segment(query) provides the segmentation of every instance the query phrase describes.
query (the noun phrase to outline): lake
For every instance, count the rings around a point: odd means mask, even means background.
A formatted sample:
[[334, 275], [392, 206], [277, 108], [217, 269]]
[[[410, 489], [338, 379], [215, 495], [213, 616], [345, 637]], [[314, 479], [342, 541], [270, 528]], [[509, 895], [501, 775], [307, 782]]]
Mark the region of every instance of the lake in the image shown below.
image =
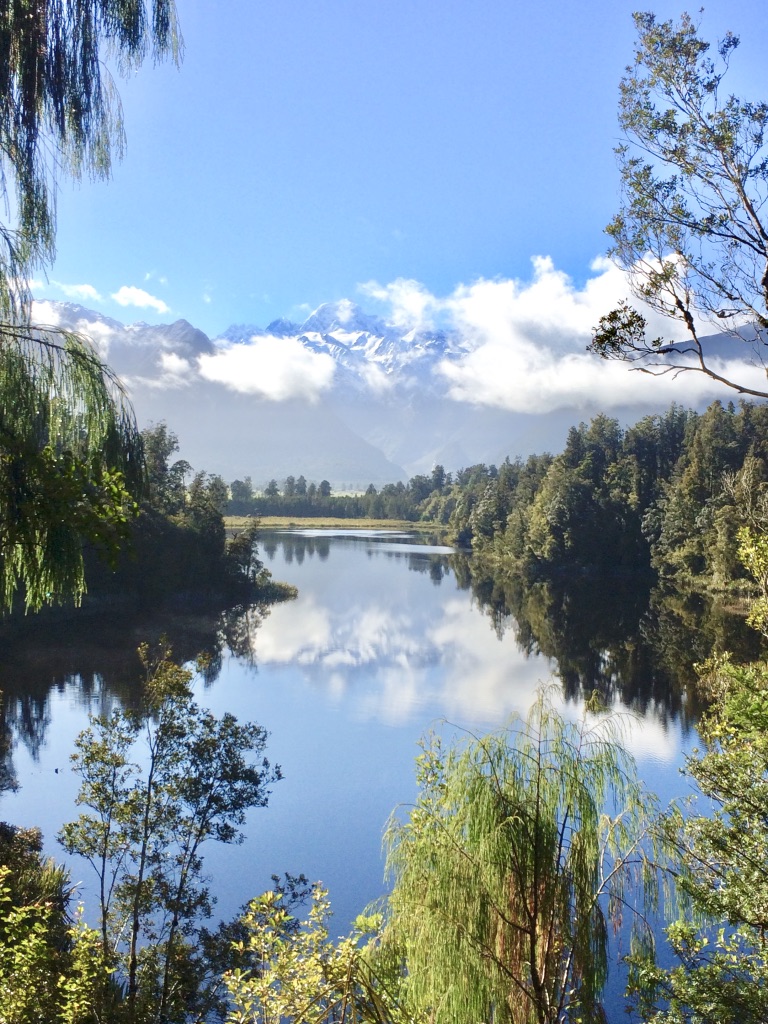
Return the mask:
[[[560, 599], [543, 590], [521, 620], [467, 580], [466, 564], [448, 548], [389, 531], [298, 531], [266, 534], [259, 539], [261, 556], [275, 578], [298, 586], [299, 599], [271, 607], [265, 615], [238, 614], [216, 623], [183, 628], [175, 619], [163, 625], [180, 657], [191, 657], [200, 644], [214, 650], [213, 669], [195, 682], [198, 700], [215, 711], [258, 722], [269, 730], [268, 757], [282, 766], [285, 778], [275, 785], [268, 808], [251, 812], [243, 846], [204, 848], [206, 867], [218, 897], [217, 916], [232, 916], [247, 899], [269, 887], [272, 873], [301, 872], [327, 884], [336, 913], [331, 932], [344, 933], [356, 914], [385, 891], [381, 847], [382, 827], [396, 805], [409, 803], [415, 796], [414, 763], [420, 737], [431, 729], [486, 731], [529, 709], [538, 686], [560, 675], [561, 703], [566, 715], [579, 716], [584, 682], [581, 654], [566, 663], [555, 638], [570, 631], [566, 619], [553, 619], [552, 606], [583, 616], [592, 599], [596, 608], [607, 595], [595, 583], [582, 582], [578, 598]], [[0, 685], [6, 694], [5, 723], [13, 742], [7, 771], [15, 773], [20, 789], [0, 795], [0, 817], [18, 825], [42, 827], [49, 854], [65, 859], [53, 838], [63, 822], [74, 817], [78, 781], [69, 768], [69, 755], [88, 715], [136, 693], [136, 644], [159, 624], [87, 620], [80, 635], [70, 626], [60, 635], [31, 629], [5, 656]], [[662, 678], [643, 682], [642, 640], [624, 633], [621, 608], [610, 598], [608, 627], [590, 639], [587, 661], [608, 690], [615, 708], [627, 714], [627, 743], [637, 760], [641, 777], [665, 801], [687, 788], [678, 771], [685, 751], [696, 741], [684, 688], [664, 699]], [[91, 869], [83, 861], [69, 862], [88, 906]], [[544, 622], [535, 638], [533, 606]], [[653, 633], [640, 611], [638, 622]]]

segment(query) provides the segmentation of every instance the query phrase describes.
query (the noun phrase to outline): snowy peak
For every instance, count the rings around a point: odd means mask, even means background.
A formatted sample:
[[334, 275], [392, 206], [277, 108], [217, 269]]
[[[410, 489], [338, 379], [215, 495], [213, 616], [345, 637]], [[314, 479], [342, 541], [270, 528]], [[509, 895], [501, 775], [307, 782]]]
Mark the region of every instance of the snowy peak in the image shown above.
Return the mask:
[[349, 334], [364, 333], [378, 335], [385, 333], [386, 325], [380, 318], [366, 314], [355, 304], [348, 300], [342, 300], [335, 303], [324, 303], [314, 311], [300, 327], [299, 333], [304, 334], [318, 333], [323, 335], [338, 332]]
[[298, 324], [283, 318], [275, 320], [264, 329], [245, 324], [232, 325], [221, 334], [220, 340], [231, 343], [246, 343], [256, 337], [269, 336], [295, 340], [312, 353], [329, 355], [340, 370], [337, 380], [364, 390], [371, 382], [371, 372], [385, 375], [387, 379], [407, 384], [416, 378], [421, 386], [428, 387], [434, 384], [434, 369], [439, 360], [458, 354], [462, 348], [459, 339], [440, 331], [432, 331], [390, 322], [381, 317], [367, 313], [354, 303], [346, 299], [338, 302], [324, 303], [312, 312], [303, 323]]
[[454, 335], [388, 321], [383, 317], [370, 314], [349, 300], [321, 304], [301, 324], [286, 318], [275, 319], [265, 328], [247, 323], [231, 325], [212, 342], [206, 335], [185, 320], [154, 326], [143, 323], [124, 324], [73, 303], [46, 302], [40, 304], [40, 312], [45, 321], [80, 331], [92, 337], [103, 356], [125, 377], [167, 380], [169, 372], [195, 374], [200, 355], [214, 355], [223, 348], [237, 344], [248, 345], [254, 340], [267, 336], [280, 339], [286, 346], [299, 345], [313, 355], [331, 358], [335, 366], [334, 387], [360, 395], [399, 385], [439, 394], [445, 390], [444, 377], [435, 371], [442, 360], [460, 355], [463, 349], [460, 338]]
[[300, 326], [284, 318], [278, 318], [270, 323], [267, 327], [264, 333], [277, 337], [285, 337], [297, 335], [300, 331]]

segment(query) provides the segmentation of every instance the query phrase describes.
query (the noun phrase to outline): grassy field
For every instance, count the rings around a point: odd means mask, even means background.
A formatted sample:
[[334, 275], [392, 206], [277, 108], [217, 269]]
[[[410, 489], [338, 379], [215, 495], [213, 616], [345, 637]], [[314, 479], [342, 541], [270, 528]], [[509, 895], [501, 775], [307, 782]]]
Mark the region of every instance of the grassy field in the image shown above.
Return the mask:
[[[433, 534], [444, 529], [433, 523], [415, 523], [407, 521], [362, 518], [358, 519], [327, 517], [289, 517], [265, 516], [258, 519], [259, 527], [266, 529], [294, 528], [319, 529], [357, 529], [366, 530], [379, 529], [401, 531], [415, 531]], [[227, 516], [224, 521], [227, 529], [243, 528], [253, 521], [248, 517]]]

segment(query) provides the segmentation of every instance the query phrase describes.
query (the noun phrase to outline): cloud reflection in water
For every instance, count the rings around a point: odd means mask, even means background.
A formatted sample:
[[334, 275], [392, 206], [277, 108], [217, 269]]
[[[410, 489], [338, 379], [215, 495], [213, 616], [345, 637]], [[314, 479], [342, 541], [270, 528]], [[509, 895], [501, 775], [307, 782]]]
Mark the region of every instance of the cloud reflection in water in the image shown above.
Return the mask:
[[[393, 726], [430, 723], [443, 718], [459, 726], [481, 731], [499, 727], [512, 715], [527, 713], [537, 687], [553, 678], [557, 664], [538, 653], [528, 657], [517, 645], [513, 629], [498, 637], [468, 591], [459, 590], [444, 558], [444, 577], [437, 580], [427, 572], [430, 548], [367, 541], [363, 567], [360, 561], [363, 538], [346, 538], [332, 544], [330, 560], [319, 568], [310, 552], [294, 581], [299, 587], [299, 600], [273, 609], [255, 638], [259, 666], [270, 672], [298, 671], [304, 683], [360, 721], [376, 721]], [[639, 758], [669, 763], [679, 761], [680, 733], [652, 713], [639, 722], [627, 714], [627, 744]], [[279, 577], [287, 567], [279, 556], [271, 570]], [[579, 704], [564, 705], [565, 714], [579, 715]], [[403, 558], [419, 571], [404, 572]]]

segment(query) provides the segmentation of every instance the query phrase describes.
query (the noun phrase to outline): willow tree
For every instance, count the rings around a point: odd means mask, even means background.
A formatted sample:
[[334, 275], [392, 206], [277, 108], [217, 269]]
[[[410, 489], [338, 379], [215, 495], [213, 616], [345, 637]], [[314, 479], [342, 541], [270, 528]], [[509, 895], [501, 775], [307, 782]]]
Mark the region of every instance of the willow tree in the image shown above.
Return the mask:
[[648, 952], [654, 940], [642, 914], [643, 904], [658, 895], [657, 871], [649, 855], [653, 846], [649, 833], [654, 802], [638, 783], [631, 757], [617, 742], [610, 721], [570, 723], [559, 715], [542, 692], [527, 719], [502, 732], [444, 747], [435, 737], [426, 744], [418, 762], [419, 797], [405, 822], [392, 818], [387, 831], [388, 867], [395, 880], [389, 902], [388, 939], [400, 947], [407, 974], [408, 999], [437, 1024], [459, 1020], [547, 1024], [568, 1020], [604, 1021], [600, 997], [609, 972], [609, 922], [618, 923], [634, 907], [633, 934], [636, 947]]
[[[768, 397], [768, 385], [732, 375], [720, 357], [727, 348], [729, 358], [747, 359], [764, 369], [768, 305], [768, 221], [765, 214], [768, 191], [768, 102], [744, 100], [726, 91], [724, 79], [740, 40], [729, 32], [712, 55], [710, 44], [700, 37], [695, 22], [685, 14], [679, 24], [658, 20], [651, 12], [634, 14], [638, 37], [634, 58], [620, 84], [619, 125], [626, 139], [617, 149], [622, 185], [622, 206], [607, 230], [613, 242], [609, 254], [629, 275], [633, 293], [645, 304], [682, 325], [688, 340], [676, 343], [648, 336], [646, 317], [626, 301], [601, 318], [590, 348], [603, 357], [629, 360], [636, 368], [655, 374], [696, 370], [742, 394]], [[699, 323], [708, 321], [719, 336], [716, 351], [711, 337], [701, 336]]]
[[28, 276], [51, 261], [55, 251], [55, 196], [60, 176], [106, 178], [115, 158], [123, 154], [124, 138], [120, 101], [105, 62], [109, 61], [122, 73], [135, 69], [147, 56], [180, 58], [174, 0], [79, 0], [10, 0], [0, 6], [0, 197], [9, 217], [0, 226], [0, 578], [0, 607], [7, 607], [20, 585], [30, 607], [84, 592], [81, 540], [114, 541], [130, 509], [129, 493], [140, 483], [141, 446], [132, 412], [116, 377], [103, 365], [85, 338], [33, 322]]

